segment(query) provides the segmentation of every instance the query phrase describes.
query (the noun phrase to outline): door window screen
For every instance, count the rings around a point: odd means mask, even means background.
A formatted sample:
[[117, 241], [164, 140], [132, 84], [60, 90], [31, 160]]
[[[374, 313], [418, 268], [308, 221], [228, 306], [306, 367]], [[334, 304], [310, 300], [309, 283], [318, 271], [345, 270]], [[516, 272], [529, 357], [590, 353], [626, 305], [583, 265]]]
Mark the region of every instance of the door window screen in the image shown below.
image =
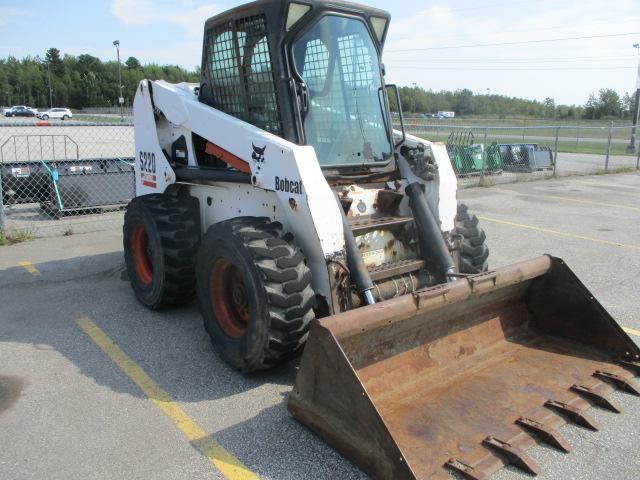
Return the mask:
[[214, 26], [207, 32], [205, 52], [204, 74], [211, 92], [212, 106], [220, 110], [277, 135], [282, 135], [281, 119], [276, 96], [272, 62], [267, 39], [266, 24], [264, 15], [257, 15]]
[[302, 75], [306, 82], [309, 89], [315, 92], [319, 92], [323, 90], [326, 83], [329, 63], [329, 53], [327, 48], [323, 42], [317, 38], [308, 42], [306, 47]]
[[311, 101], [309, 111], [304, 121], [305, 135], [308, 144], [314, 146], [321, 165], [353, 165], [388, 161], [392, 154], [392, 148], [386, 124], [380, 69], [377, 53], [369, 33], [364, 24], [358, 20], [333, 16], [327, 16], [320, 19], [317, 24], [296, 40], [293, 46], [293, 53], [296, 69], [308, 86]]

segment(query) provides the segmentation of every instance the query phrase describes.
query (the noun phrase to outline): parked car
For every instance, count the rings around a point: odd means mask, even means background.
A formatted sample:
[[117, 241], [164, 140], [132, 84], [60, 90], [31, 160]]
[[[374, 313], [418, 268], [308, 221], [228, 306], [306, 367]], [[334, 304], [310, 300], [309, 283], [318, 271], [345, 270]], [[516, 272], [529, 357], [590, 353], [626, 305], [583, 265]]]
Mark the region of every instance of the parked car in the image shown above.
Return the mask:
[[451, 119], [455, 118], [455, 112], [453, 111], [438, 111], [437, 116], [438, 119]]
[[14, 106], [3, 113], [7, 117], [16, 117], [20, 116], [25, 117], [33, 117], [37, 114], [36, 110], [26, 106]]
[[69, 109], [65, 108], [51, 108], [50, 110], [42, 111], [37, 113], [37, 117], [43, 120], [54, 119], [60, 119], [65, 120], [69, 119], [73, 117], [72, 113]]

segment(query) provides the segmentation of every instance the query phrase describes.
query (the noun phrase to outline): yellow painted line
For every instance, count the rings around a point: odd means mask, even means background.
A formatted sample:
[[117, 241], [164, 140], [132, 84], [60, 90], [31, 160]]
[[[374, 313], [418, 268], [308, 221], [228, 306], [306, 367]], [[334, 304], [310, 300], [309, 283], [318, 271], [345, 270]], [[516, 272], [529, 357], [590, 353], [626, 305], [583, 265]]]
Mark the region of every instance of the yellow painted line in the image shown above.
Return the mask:
[[629, 334], [640, 337], [640, 330], [638, 330], [626, 327], [623, 327], [623, 330]]
[[479, 218], [485, 221], [520, 228], [531, 230], [543, 233], [584, 240], [607, 245], [638, 250], [640, 250], [640, 245], [635, 245], [609, 241], [591, 237], [580, 235], [544, 228], [502, 220], [486, 217], [479, 216]]
[[25, 269], [31, 274], [35, 276], [40, 276], [41, 274], [37, 268], [30, 262], [24, 261], [19, 262], [20, 267], [21, 266]]
[[259, 478], [256, 474], [251, 471], [214, 439], [210, 436], [191, 418], [184, 411], [172, 398], [169, 394], [157, 385], [140, 366], [139, 366], [125, 353], [93, 322], [87, 317], [76, 320], [79, 326], [143, 392], [161, 411], [170, 418], [183, 433], [210, 461], [228, 480], [255, 480]]
[[508, 193], [513, 193], [541, 198], [584, 204], [590, 205], [610, 207], [620, 209], [625, 209], [640, 212], [640, 207], [636, 207], [625, 205], [599, 202], [593, 201], [560, 196], [550, 195], [541, 195], [521, 192], [514, 190], [496, 187], [491, 189], [498, 191]]

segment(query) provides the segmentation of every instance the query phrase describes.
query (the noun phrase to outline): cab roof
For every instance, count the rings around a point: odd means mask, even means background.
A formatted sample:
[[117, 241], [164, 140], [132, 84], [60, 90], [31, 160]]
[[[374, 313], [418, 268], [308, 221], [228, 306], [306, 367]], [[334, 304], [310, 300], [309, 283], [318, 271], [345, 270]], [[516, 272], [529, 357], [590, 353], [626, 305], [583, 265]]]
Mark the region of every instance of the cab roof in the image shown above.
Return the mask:
[[[305, 16], [311, 15], [315, 16], [323, 12], [331, 11], [361, 16], [369, 20], [371, 16], [387, 19], [387, 30], [391, 16], [387, 11], [360, 4], [337, 0], [257, 0], [225, 11], [208, 19], [205, 23], [205, 32], [213, 26], [254, 15], [265, 14], [270, 25], [280, 25], [279, 31], [284, 34], [285, 26], [290, 4], [294, 3], [311, 7], [309, 12]], [[386, 35], [386, 30], [383, 38], [378, 40], [383, 45]]]

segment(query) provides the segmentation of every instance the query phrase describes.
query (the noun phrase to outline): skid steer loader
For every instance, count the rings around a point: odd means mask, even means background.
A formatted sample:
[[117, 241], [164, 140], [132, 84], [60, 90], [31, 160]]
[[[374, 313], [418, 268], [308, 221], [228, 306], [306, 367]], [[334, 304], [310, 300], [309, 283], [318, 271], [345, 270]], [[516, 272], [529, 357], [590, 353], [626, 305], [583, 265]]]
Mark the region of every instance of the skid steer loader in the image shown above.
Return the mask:
[[471, 479], [484, 479], [507, 463], [534, 474], [538, 469], [525, 450], [538, 441], [569, 451], [558, 428], [569, 420], [592, 430], [598, 427], [586, 411], [593, 405], [619, 411], [610, 395], [614, 388], [638, 395], [633, 377], [640, 372], [639, 349], [562, 261], [549, 255], [489, 272], [486, 237], [474, 215], [457, 203], [456, 178], [445, 146], [393, 130], [390, 100], [400, 105], [397, 88], [385, 84], [381, 56], [390, 18], [385, 11], [344, 2], [313, 0], [259, 0], [211, 18], [205, 23], [200, 84], [180, 84], [143, 80], [135, 94], [136, 198], [128, 205], [124, 227], [124, 254], [132, 286], [139, 301], [151, 309], [168, 308], [197, 298], [207, 332], [221, 357], [244, 373], [274, 366], [298, 354], [306, 344], [288, 406], [293, 415], [376, 479], [438, 479], [454, 472]]

